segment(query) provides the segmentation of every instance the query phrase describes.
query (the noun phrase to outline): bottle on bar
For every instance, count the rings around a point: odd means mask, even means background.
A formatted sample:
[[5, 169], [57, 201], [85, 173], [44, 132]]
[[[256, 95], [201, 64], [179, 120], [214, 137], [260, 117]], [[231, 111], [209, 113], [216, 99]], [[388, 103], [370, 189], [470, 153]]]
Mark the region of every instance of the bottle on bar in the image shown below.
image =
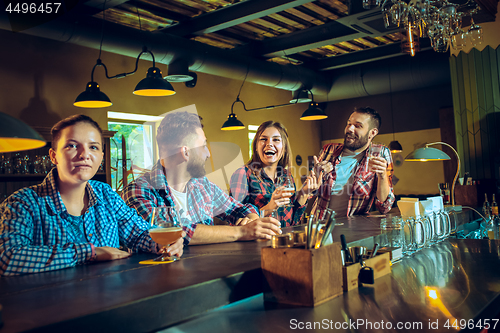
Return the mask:
[[482, 211], [483, 209], [484, 217], [487, 221], [488, 220], [490, 216], [490, 205], [488, 201], [487, 194], [486, 192], [485, 195], [485, 202], [484, 200]]
[[498, 206], [495, 198], [495, 194], [493, 194], [492, 199], [491, 210], [491, 214], [495, 220], [497, 215], [498, 217]]

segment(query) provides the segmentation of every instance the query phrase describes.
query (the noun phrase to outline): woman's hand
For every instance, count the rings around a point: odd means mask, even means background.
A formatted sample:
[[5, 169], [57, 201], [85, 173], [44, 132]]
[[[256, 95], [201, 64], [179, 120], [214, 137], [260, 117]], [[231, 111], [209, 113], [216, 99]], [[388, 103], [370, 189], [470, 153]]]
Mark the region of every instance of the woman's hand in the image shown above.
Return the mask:
[[264, 206], [259, 209], [262, 210], [273, 210], [278, 208], [289, 204], [290, 202], [290, 197], [294, 194], [288, 191], [284, 191], [284, 186], [279, 186], [281, 187], [276, 188], [272, 195], [270, 200], [267, 205]]
[[97, 247], [95, 248], [95, 252], [96, 256], [94, 260], [97, 261], [104, 261], [117, 260], [127, 258], [131, 256], [131, 253], [120, 250], [116, 248], [105, 246], [103, 247]]

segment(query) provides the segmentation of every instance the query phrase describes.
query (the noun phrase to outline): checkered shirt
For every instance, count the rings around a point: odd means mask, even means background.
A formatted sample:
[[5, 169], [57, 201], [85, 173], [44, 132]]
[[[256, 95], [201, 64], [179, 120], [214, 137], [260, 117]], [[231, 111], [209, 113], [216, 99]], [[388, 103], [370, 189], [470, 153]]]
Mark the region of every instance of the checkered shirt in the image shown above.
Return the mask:
[[[368, 148], [364, 153], [365, 155], [355, 168], [355, 172], [352, 191], [348, 204], [347, 216], [368, 213], [374, 201], [377, 208], [383, 215], [391, 209], [395, 199], [392, 183], [393, 169], [393, 164], [391, 154], [387, 147], [383, 146], [380, 156], [384, 158], [388, 164], [387, 169], [389, 178], [390, 192], [386, 200], [382, 202], [376, 198], [377, 184], [377, 177], [376, 173], [370, 171], [366, 172], [368, 160]], [[324, 145], [319, 155], [319, 161], [329, 161], [334, 165], [334, 169], [324, 177], [324, 180], [318, 192], [318, 196], [313, 209], [319, 209], [322, 217], [324, 213], [324, 209], [329, 207], [331, 195], [336, 179], [336, 167], [341, 161], [341, 154], [343, 150], [343, 144], [335, 143]], [[378, 145], [373, 144], [373, 146], [382, 146]]]
[[[6, 199], [0, 207], [0, 275], [13, 275], [42, 272], [66, 268], [85, 263], [92, 259], [93, 247], [108, 246], [118, 248], [120, 239], [133, 251], [157, 252], [157, 247], [149, 235], [147, 223], [137, 215], [135, 211], [126, 206], [122, 199], [107, 184], [91, 180], [87, 182], [86, 189], [89, 199], [89, 205], [83, 217], [83, 235], [78, 234], [78, 229], [70, 226], [70, 218], [57, 187], [57, 169], [53, 168], [41, 184], [19, 190]], [[87, 241], [82, 243], [82, 238]]]
[[[260, 176], [261, 180], [249, 167], [245, 166], [238, 169], [232, 174], [230, 187], [231, 189], [231, 195], [237, 200], [243, 203], [248, 203], [255, 206], [259, 209], [268, 204], [276, 187], [275, 183], [270, 178], [265, 172], [261, 171]], [[296, 200], [295, 192], [291, 198], [292, 206], [280, 207], [277, 209], [278, 217], [282, 227], [300, 224], [302, 216], [307, 205], [300, 205]], [[293, 178], [287, 169], [284, 169], [284, 174]]]
[[[186, 185], [188, 210], [187, 214], [191, 219], [180, 218], [180, 223], [187, 234], [183, 241], [187, 246], [193, 236], [197, 224], [214, 225], [214, 217], [217, 217], [234, 225], [239, 218], [242, 218], [251, 213], [258, 213], [252, 205], [244, 205], [229, 196], [221, 189], [205, 177], [190, 179]], [[122, 197], [128, 206], [133, 207], [145, 220], [150, 221], [153, 207], [163, 207], [167, 206], [176, 207], [163, 170], [162, 164], [158, 161], [153, 167], [151, 171], [144, 174], [128, 185], [122, 193]], [[177, 216], [172, 217], [177, 220]]]

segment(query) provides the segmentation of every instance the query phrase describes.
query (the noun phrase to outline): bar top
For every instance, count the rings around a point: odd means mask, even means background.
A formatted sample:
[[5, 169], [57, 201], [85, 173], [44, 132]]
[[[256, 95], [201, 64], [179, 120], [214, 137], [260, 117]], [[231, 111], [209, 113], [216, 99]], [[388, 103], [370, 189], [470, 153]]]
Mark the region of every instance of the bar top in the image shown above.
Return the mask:
[[[0, 332], [37, 331], [96, 332], [100, 331], [147, 332], [161, 329], [185, 321], [180, 327], [193, 328], [200, 321], [218, 331], [262, 331], [275, 326], [268, 324], [277, 320], [289, 330], [288, 321], [293, 318], [325, 318], [336, 321], [347, 318], [360, 319], [387, 319], [401, 321], [418, 320], [427, 323], [429, 319], [444, 320], [447, 312], [458, 319], [471, 319], [497, 315], [500, 289], [498, 285], [500, 242], [484, 240], [449, 240], [436, 245], [394, 265], [391, 274], [376, 280], [375, 286], [359, 288], [315, 308], [271, 308], [262, 302], [262, 275], [260, 267], [260, 251], [263, 246], [269, 246], [269, 242], [251, 241], [187, 247], [183, 259], [173, 263], [160, 265], [140, 265], [139, 261], [155, 257], [151, 254], [137, 254], [128, 259], [84, 265], [69, 269], [0, 279], [0, 301], [4, 326]], [[345, 233], [348, 243], [373, 244], [380, 233], [378, 218], [360, 216], [337, 220], [345, 225], [335, 227], [333, 240], [338, 241], [341, 234]], [[211, 321], [212, 314], [198, 317], [208, 311], [241, 300], [227, 309], [215, 310], [221, 313], [242, 307], [243, 315], [255, 320], [235, 320], [242, 326], [232, 327], [234, 313], [228, 313], [228, 329]], [[435, 288], [443, 305], [439, 311], [430, 307], [429, 291], [425, 287]]]
[[500, 302], [499, 266], [500, 242], [485, 240], [465, 240], [449, 239], [419, 252], [393, 265], [392, 273], [376, 280], [374, 286], [364, 286], [348, 292], [337, 298], [313, 308], [265, 303], [262, 294], [210, 312], [195, 319], [165, 330], [161, 332], [198, 332], [202, 326], [204, 332], [266, 332], [273, 333], [305, 329], [312, 332], [331, 330], [342, 332], [455, 332], [454, 324], [457, 328], [480, 332], [488, 322], [493, 332], [500, 330], [499, 310]]

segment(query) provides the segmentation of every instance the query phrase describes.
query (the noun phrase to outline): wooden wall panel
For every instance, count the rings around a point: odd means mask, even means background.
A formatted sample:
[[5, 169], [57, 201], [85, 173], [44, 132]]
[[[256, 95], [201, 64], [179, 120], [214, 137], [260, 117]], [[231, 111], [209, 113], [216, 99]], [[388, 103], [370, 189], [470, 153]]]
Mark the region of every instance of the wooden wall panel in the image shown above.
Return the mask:
[[463, 52], [450, 58], [450, 65], [452, 80], [452, 89], [454, 104], [455, 130], [457, 142], [456, 146], [463, 163], [461, 175], [466, 171], [470, 173], [473, 179], [499, 180], [500, 158], [500, 135], [499, 131], [500, 119], [500, 47], [495, 50], [488, 46], [482, 51], [473, 50], [467, 54]]

